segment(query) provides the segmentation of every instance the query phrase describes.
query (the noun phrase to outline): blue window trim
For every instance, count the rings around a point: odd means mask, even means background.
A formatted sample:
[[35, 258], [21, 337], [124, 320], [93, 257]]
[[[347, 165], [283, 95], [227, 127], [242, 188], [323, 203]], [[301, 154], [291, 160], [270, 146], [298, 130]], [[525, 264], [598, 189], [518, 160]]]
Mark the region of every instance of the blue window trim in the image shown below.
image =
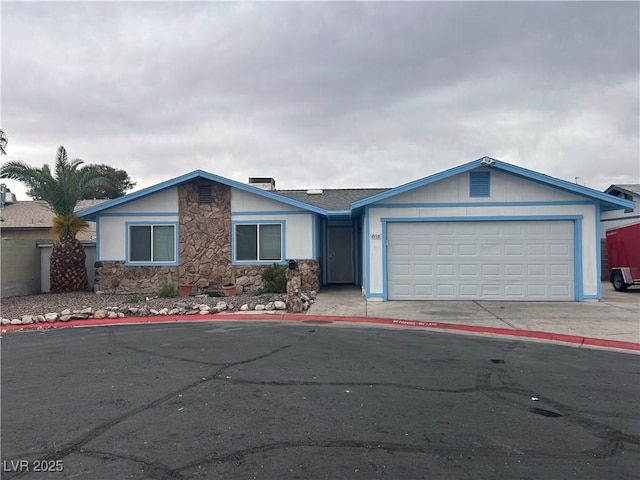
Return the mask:
[[[271, 265], [275, 263], [277, 264], [284, 265], [287, 263], [286, 248], [286, 220], [247, 220], [245, 221], [232, 221], [231, 224], [232, 229], [231, 233], [232, 235], [231, 239], [232, 243], [231, 261], [232, 265], [242, 266], [257, 265]], [[236, 260], [236, 225], [262, 225], [264, 224], [279, 224], [281, 227], [281, 255], [282, 257], [280, 261], [268, 260], [254, 260], [242, 261]]]
[[[177, 221], [173, 222], [151, 221], [141, 221], [139, 222], [134, 221], [130, 222], [125, 222], [125, 244], [124, 246], [125, 250], [124, 254], [125, 262], [125, 266], [175, 266], [179, 265], [178, 250], [179, 228], [179, 224]], [[141, 262], [131, 261], [129, 258], [129, 243], [130, 241], [129, 234], [131, 226], [174, 226], [174, 262]]]
[[368, 293], [367, 297], [382, 296], [383, 301], [388, 301], [387, 244], [387, 224], [392, 223], [435, 222], [458, 222], [507, 221], [546, 221], [550, 220], [567, 221], [573, 221], [574, 225], [574, 238], [573, 242], [574, 252], [574, 300], [580, 302], [585, 300], [583, 285], [582, 225], [583, 215], [535, 215], [533, 216], [500, 216], [452, 217], [426, 217], [414, 218], [410, 217], [394, 218], [381, 218], [382, 228], [382, 285], [383, 289], [382, 293]]
[[297, 210], [276, 210], [270, 211], [264, 210], [266, 211], [232, 211], [231, 214], [233, 216], [256, 216], [279, 215], [317, 215], [316, 213], [307, 211]]
[[469, 197], [474, 198], [479, 197], [483, 197], [487, 198], [490, 197], [490, 171], [473, 171], [469, 173]]
[[180, 212], [174, 212], [108, 212], [100, 213], [99, 217], [160, 217], [168, 217], [166, 216], [178, 217]]

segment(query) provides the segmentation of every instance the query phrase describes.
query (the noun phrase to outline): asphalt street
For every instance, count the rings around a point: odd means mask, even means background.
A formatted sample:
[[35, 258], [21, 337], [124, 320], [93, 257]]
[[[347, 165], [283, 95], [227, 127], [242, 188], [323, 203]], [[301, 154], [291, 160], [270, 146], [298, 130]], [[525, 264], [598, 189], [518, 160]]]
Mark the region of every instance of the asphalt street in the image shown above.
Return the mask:
[[438, 332], [315, 322], [292, 323], [243, 321], [233, 322], [129, 325], [6, 333], [2, 339], [2, 478], [39, 479], [381, 479], [624, 479], [640, 478], [639, 434], [640, 356], [632, 354], [504, 339], [462, 336]]

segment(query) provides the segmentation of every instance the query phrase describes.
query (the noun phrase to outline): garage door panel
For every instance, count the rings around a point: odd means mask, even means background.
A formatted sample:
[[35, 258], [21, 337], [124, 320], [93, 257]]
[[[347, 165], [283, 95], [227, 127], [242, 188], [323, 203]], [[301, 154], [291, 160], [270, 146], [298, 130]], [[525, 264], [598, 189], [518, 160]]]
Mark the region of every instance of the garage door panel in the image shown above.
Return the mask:
[[510, 277], [522, 277], [524, 274], [524, 266], [521, 264], [505, 264], [504, 267], [504, 272], [505, 276]]
[[467, 276], [478, 277], [479, 267], [477, 264], [460, 264], [459, 267], [459, 275], [463, 276]]
[[569, 246], [565, 243], [561, 244], [557, 243], [554, 243], [550, 245], [549, 254], [551, 256], [556, 256], [565, 257], [569, 255]]
[[436, 267], [436, 272], [438, 276], [453, 276], [455, 273], [455, 266], [452, 264], [438, 264]]
[[426, 222], [387, 224], [387, 245], [388, 299], [412, 299], [421, 300], [437, 299], [574, 300], [573, 225], [572, 221], [516, 221], [492, 222]]
[[480, 248], [480, 254], [485, 257], [497, 257], [502, 256], [502, 245], [495, 243], [483, 243]]
[[436, 255], [440, 257], [445, 256], [453, 256], [455, 252], [454, 245], [452, 244], [438, 244], [436, 250]]
[[501, 265], [495, 264], [482, 264], [481, 267], [482, 274], [484, 277], [497, 276], [501, 275], [500, 266]]
[[505, 298], [511, 298], [516, 299], [524, 297], [524, 286], [521, 284], [506, 284], [505, 287]]
[[507, 256], [521, 256], [523, 255], [524, 247], [522, 244], [505, 244], [504, 249], [504, 255]]
[[477, 284], [461, 284], [459, 290], [460, 297], [466, 297], [477, 298], [479, 294], [479, 288]]
[[542, 276], [542, 277], [546, 276], [546, 267], [545, 265], [535, 264], [531, 264], [527, 266], [527, 276], [532, 277], [538, 276]]
[[458, 251], [459, 255], [477, 255], [478, 249], [478, 245], [474, 244], [462, 244], [458, 245]]
[[550, 276], [555, 277], [558, 279], [568, 279], [572, 276], [572, 272], [570, 270], [568, 265], [564, 264], [553, 264], [549, 266], [549, 272]]
[[434, 289], [432, 284], [416, 284], [414, 290], [416, 295], [422, 296], [424, 295], [428, 296], [432, 296], [434, 293]]

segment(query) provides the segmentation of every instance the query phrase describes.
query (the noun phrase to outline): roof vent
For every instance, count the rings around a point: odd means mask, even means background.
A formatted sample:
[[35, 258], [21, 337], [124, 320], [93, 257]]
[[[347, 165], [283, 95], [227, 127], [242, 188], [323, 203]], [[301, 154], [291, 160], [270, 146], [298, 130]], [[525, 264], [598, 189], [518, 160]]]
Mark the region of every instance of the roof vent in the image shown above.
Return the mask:
[[323, 190], [321, 189], [308, 189], [306, 192], [307, 195], [321, 195], [323, 194]]
[[275, 180], [270, 177], [249, 177], [249, 184], [255, 187], [268, 191], [275, 191]]

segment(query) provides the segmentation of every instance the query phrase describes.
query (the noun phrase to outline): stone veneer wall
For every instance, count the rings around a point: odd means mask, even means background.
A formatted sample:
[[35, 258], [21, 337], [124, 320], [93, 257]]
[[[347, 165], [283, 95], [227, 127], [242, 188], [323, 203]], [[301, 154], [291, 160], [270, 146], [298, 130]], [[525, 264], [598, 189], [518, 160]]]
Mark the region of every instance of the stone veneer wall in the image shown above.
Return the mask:
[[177, 267], [155, 266], [125, 266], [124, 261], [105, 261], [96, 263], [94, 290], [100, 293], [133, 294], [152, 294], [158, 291], [159, 287], [166, 283], [178, 283]]
[[178, 284], [188, 283], [199, 287], [204, 290], [219, 290], [223, 284], [234, 280], [234, 272], [231, 266], [231, 190], [229, 186], [210, 181], [212, 197], [210, 204], [199, 204], [198, 185], [205, 182], [201, 180], [178, 186], [179, 206], [179, 266], [125, 266], [123, 261], [97, 262], [94, 290], [107, 293], [130, 294], [134, 293], [147, 294], [156, 292], [166, 282]]
[[[262, 273], [269, 265], [251, 266], [239, 266], [235, 265], [233, 269], [235, 273], [235, 279], [237, 286], [237, 293], [253, 293], [262, 286]], [[318, 261], [314, 260], [298, 260], [298, 266], [301, 275], [302, 287], [303, 292], [319, 291], [321, 274], [320, 265]]]
[[214, 182], [206, 182], [212, 185], [212, 199], [211, 204], [198, 204], [198, 185], [205, 182], [199, 181], [179, 186], [179, 202], [180, 224], [179, 252], [180, 264], [178, 268], [179, 283], [185, 283], [196, 285], [202, 289], [219, 290], [223, 284], [234, 281], [231, 263], [231, 190], [229, 186]]
[[[238, 287], [236, 293], [253, 293], [262, 286], [262, 272], [269, 266], [231, 266], [231, 187], [214, 182], [206, 182], [212, 185], [212, 200], [210, 204], [198, 204], [198, 185], [204, 181], [195, 181], [178, 187], [179, 203], [179, 266], [125, 266], [123, 261], [96, 262], [94, 290], [98, 292], [124, 294], [153, 294], [165, 283], [185, 284], [197, 285], [202, 291], [220, 290], [223, 284], [235, 281]], [[298, 265], [301, 276], [302, 288], [304, 292], [319, 291], [321, 274], [320, 263], [316, 260], [299, 260]]]

